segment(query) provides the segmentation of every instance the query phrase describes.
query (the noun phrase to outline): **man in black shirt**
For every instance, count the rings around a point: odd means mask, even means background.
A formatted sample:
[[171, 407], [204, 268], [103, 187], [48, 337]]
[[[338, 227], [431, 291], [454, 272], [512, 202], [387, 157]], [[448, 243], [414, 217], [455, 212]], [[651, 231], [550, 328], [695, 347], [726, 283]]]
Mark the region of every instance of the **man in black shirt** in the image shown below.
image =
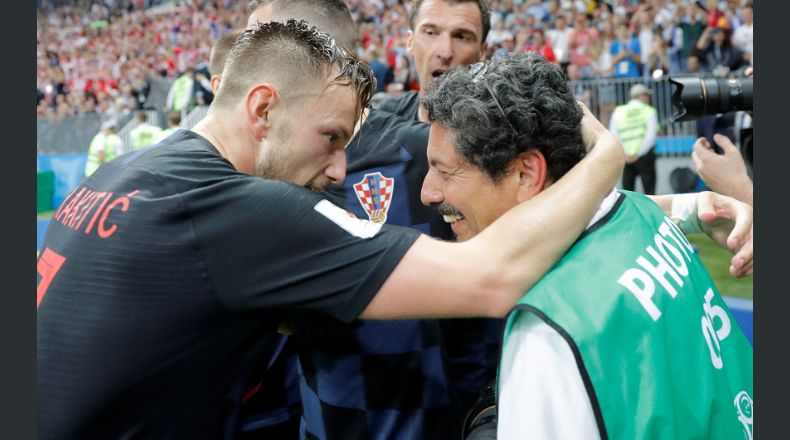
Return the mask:
[[[345, 147], [372, 92], [371, 70], [339, 49], [328, 36], [291, 19], [287, 24], [269, 23], [246, 31], [234, 45], [209, 114], [191, 131], [178, 132], [156, 147], [139, 150], [107, 163], [70, 194], [52, 219], [37, 266], [37, 432], [41, 438], [213, 438], [222, 434], [231, 386], [259, 357], [277, 351], [272, 336], [285, 311], [319, 312], [346, 322], [359, 318], [503, 316], [521, 294], [546, 272], [583, 229], [600, 200], [614, 184], [623, 162], [620, 144], [595, 120], [588, 120], [583, 130], [586, 146], [596, 145], [587, 158], [547, 191], [503, 216], [475, 239], [456, 244], [431, 239], [415, 231], [356, 219], [315, 193], [331, 182], [340, 183], [345, 179]], [[523, 233], [521, 224], [541, 224], [535, 233]]]

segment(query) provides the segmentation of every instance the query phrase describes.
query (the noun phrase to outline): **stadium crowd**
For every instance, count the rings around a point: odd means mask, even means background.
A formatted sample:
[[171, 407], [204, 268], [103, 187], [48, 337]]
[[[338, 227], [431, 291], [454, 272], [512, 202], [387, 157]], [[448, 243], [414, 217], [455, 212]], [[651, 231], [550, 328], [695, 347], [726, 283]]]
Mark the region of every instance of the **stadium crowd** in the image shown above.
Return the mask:
[[[176, 110], [209, 103], [212, 97], [207, 83], [209, 51], [217, 37], [231, 29], [245, 26], [246, 2], [196, 0], [173, 2], [142, 0], [103, 1], [44, 2], [37, 10], [37, 115], [61, 116], [94, 112], [102, 113], [129, 112], [138, 109]], [[495, 59], [512, 50], [535, 50], [559, 65], [574, 79], [643, 77], [684, 74], [728, 76], [739, 73], [753, 63], [752, 0], [649, 0], [645, 2], [632, 0], [494, 0], [489, 2], [491, 9], [491, 30], [487, 39], [487, 57]], [[410, 2], [402, 0], [346, 0], [359, 31], [358, 55], [371, 62], [379, 83], [377, 91], [393, 94], [421, 87], [412, 58], [406, 50]], [[171, 92], [178, 77], [190, 78], [191, 90], [180, 103]]]

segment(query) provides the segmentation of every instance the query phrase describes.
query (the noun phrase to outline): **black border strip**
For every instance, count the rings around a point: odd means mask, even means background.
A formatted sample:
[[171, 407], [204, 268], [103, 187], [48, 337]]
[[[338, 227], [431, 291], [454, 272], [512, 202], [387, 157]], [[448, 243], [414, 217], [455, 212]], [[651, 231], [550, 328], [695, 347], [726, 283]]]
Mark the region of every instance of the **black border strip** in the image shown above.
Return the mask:
[[[540, 310], [530, 305], [516, 305], [513, 310], [520, 310], [533, 313], [555, 330], [565, 339], [572, 351], [575, 359], [593, 409], [601, 440], [607, 440], [609, 439], [596, 393], [592, 385], [591, 380], [585, 366], [578, 347], [568, 333]], [[616, 212], [616, 207], [610, 212]], [[620, 200], [625, 199], [622, 196]]]

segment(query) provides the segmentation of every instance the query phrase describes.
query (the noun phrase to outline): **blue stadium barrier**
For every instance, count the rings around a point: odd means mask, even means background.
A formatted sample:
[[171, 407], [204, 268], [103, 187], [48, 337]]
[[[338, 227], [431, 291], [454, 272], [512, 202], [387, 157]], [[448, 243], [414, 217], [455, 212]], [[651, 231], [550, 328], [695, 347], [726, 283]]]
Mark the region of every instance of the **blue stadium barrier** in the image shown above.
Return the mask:
[[62, 153], [60, 154], [45, 154], [37, 156], [37, 171], [53, 171], [55, 174], [54, 191], [52, 203], [55, 210], [71, 191], [78, 186], [82, 179], [87, 159], [87, 153]]
[[657, 137], [655, 148], [656, 154], [663, 155], [685, 155], [693, 153], [693, 145], [697, 138], [694, 136], [664, 136], [662, 137]]
[[753, 301], [745, 299], [724, 296], [723, 299], [730, 309], [731, 312], [736, 321], [743, 331], [751, 344], [753, 345]]
[[47, 228], [50, 220], [48, 219], [37, 219], [37, 238], [36, 249], [40, 251], [42, 246]]

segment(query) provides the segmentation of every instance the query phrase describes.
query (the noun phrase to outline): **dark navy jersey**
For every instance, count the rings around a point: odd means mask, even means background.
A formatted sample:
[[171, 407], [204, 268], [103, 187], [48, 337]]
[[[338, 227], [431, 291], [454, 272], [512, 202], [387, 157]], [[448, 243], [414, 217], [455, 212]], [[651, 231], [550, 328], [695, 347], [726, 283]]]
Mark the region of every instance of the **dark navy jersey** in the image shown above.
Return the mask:
[[377, 109], [396, 114], [407, 119], [418, 121], [419, 95], [417, 91], [408, 91], [396, 97], [384, 100], [378, 107]]
[[360, 314], [419, 234], [413, 230], [350, 219], [345, 212], [311, 191], [288, 183], [266, 180], [237, 172], [208, 141], [193, 132], [184, 131], [168, 138], [166, 143], [122, 156], [104, 165], [65, 199], [50, 223], [37, 266], [37, 431], [39, 438], [216, 438], [222, 434], [230, 389], [255, 360], [275, 350], [280, 338], [273, 335], [285, 312], [321, 312], [340, 320], [352, 321]]
[[[349, 440], [377, 439], [427, 440], [459, 437], [469, 393], [476, 395], [481, 387], [494, 378], [498, 358], [494, 353], [482, 369], [475, 361], [481, 360], [467, 351], [476, 351], [481, 343], [486, 347], [500, 343], [501, 334], [495, 332], [476, 340], [462, 339], [469, 343], [450, 342], [454, 352], [446, 353], [445, 336], [437, 320], [360, 321], [348, 325], [327, 317], [305, 318], [293, 320], [292, 328], [299, 343], [303, 410], [301, 436], [305, 439]], [[423, 180], [428, 171], [427, 148], [429, 125], [378, 109], [371, 111], [359, 134], [353, 138], [347, 149], [348, 172], [344, 185], [327, 188], [326, 197], [358, 216], [372, 221], [412, 227], [439, 238], [452, 239], [451, 229], [434, 208], [423, 206], [419, 196]], [[457, 320], [455, 327], [483, 328], [486, 319]], [[460, 368], [455, 375], [449, 371], [457, 359]], [[489, 377], [478, 387], [476, 377]], [[451, 383], [449, 377], [457, 377], [456, 383]]]

